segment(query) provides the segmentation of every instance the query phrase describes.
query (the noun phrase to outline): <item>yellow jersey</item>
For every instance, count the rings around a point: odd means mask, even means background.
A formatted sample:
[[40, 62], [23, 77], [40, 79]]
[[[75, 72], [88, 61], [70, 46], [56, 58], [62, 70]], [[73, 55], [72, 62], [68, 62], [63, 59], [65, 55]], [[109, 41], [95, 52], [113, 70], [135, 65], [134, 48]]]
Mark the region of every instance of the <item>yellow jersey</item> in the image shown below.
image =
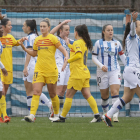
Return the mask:
[[85, 41], [82, 39], [80, 39], [76, 41], [72, 44], [74, 45], [69, 45], [70, 49], [70, 58], [74, 56], [77, 52], [81, 52], [82, 54], [82, 58], [70, 63], [70, 77], [76, 79], [83, 79], [88, 78], [86, 79], [90, 78], [90, 73], [86, 64], [87, 61], [88, 51]]
[[36, 50], [38, 55], [37, 60], [35, 67], [35, 72], [40, 72], [45, 73], [46, 77], [53, 76], [58, 76], [58, 70], [56, 65], [55, 56], [55, 52], [58, 47], [62, 45], [61, 44], [57, 37], [51, 34], [49, 34], [45, 37], [41, 37], [43, 36], [41, 35], [37, 37], [36, 38], [34, 42], [33, 49], [34, 50]]
[[1, 42], [3, 47], [3, 51], [1, 55], [1, 61], [5, 67], [6, 70], [12, 72], [13, 71], [12, 58], [12, 47], [15, 46], [19, 46], [19, 43], [18, 42], [12, 35], [8, 34], [6, 36], [2, 36], [0, 39]]

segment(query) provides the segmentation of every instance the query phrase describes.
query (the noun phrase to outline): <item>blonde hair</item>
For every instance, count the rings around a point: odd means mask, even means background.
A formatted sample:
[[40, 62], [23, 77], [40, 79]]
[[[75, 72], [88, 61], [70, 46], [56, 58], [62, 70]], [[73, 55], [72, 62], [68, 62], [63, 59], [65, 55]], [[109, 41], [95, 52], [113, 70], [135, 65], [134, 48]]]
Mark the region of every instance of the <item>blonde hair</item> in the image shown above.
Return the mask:
[[51, 25], [50, 22], [50, 19], [48, 18], [43, 19], [41, 22], [46, 22], [50, 28]]

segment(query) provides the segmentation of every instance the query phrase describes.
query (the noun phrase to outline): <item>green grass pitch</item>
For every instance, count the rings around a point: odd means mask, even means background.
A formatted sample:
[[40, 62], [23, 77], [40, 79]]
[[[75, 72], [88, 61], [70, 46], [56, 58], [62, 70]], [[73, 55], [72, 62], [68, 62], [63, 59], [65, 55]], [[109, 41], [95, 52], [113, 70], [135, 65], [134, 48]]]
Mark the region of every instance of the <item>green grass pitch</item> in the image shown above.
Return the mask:
[[65, 123], [51, 123], [48, 118], [42, 117], [44, 118], [36, 118], [36, 119], [35, 123], [29, 123], [20, 120], [24, 118], [18, 117], [13, 117], [12, 116], [10, 124], [2, 123], [0, 125], [0, 140], [140, 140], [140, 118], [136, 117], [121, 117], [119, 118], [120, 122], [118, 123], [112, 123], [114, 127], [107, 127], [104, 122], [96, 123], [91, 123], [89, 122], [93, 119], [89, 117], [71, 117], [67, 119]]

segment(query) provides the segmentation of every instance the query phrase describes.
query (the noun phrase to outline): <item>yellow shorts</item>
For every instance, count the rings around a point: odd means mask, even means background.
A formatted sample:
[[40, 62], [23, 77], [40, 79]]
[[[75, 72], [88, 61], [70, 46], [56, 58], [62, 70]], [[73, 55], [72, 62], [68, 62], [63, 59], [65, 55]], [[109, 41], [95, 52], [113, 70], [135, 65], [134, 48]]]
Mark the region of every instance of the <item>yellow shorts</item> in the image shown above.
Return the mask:
[[1, 81], [5, 84], [12, 84], [13, 82], [13, 72], [9, 72], [8, 70], [8, 76], [4, 76], [2, 72], [1, 73]]
[[79, 79], [69, 78], [68, 85], [67, 84], [67, 89], [71, 89], [72, 87], [76, 90], [80, 90], [81, 92], [82, 88], [90, 87], [89, 83], [89, 79]]
[[55, 84], [57, 82], [58, 78], [58, 76], [47, 76], [46, 78], [45, 74], [44, 74], [40, 72], [34, 72], [33, 81], [32, 83], [38, 83], [51, 84]]

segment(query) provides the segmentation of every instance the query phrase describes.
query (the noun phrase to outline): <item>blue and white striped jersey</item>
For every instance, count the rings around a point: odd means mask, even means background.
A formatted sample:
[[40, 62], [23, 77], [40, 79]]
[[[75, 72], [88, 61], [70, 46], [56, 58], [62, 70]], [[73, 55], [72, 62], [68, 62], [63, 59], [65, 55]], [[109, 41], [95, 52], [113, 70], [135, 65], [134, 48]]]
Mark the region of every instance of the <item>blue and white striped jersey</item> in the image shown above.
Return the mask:
[[[64, 60], [64, 56], [62, 52], [58, 49], [56, 49], [55, 57], [56, 63], [62, 64], [63, 66]], [[65, 40], [58, 36], [57, 37], [60, 41], [60, 42], [64, 48], [65, 48], [69, 55], [70, 53], [70, 49], [66, 44]], [[70, 44], [73, 44], [74, 40], [71, 40], [70, 38]], [[69, 64], [68, 63], [68, 65], [69, 65]]]
[[[24, 46], [27, 48], [33, 48], [34, 41], [37, 36], [33, 31], [32, 33], [28, 34], [27, 38], [29, 39], [24, 41]], [[33, 69], [34, 69], [37, 58], [38, 57], [32, 57], [31, 55], [30, 63], [29, 61], [28, 67], [32, 68]], [[25, 59], [26, 61], [26, 56], [27, 54], [25, 51]]]
[[0, 56], [2, 53], [3, 49], [1, 41], [0, 42]]
[[140, 39], [138, 35], [136, 34], [133, 36], [129, 35], [131, 34], [129, 33], [125, 41], [126, 51], [126, 66], [130, 66], [134, 67], [132, 66], [140, 67], [140, 63], [139, 65], [140, 59]]
[[[97, 40], [94, 47], [93, 48], [92, 54], [95, 55], [97, 55], [97, 58], [99, 61], [101, 63], [107, 67], [108, 67], [108, 71], [112, 71], [117, 69], [121, 69], [120, 68], [117, 58], [118, 54], [121, 55], [125, 53], [123, 52], [121, 43], [118, 41], [113, 39], [110, 41], [106, 41], [102, 39], [99, 40]], [[97, 67], [97, 71], [98, 70], [101, 68]]]

